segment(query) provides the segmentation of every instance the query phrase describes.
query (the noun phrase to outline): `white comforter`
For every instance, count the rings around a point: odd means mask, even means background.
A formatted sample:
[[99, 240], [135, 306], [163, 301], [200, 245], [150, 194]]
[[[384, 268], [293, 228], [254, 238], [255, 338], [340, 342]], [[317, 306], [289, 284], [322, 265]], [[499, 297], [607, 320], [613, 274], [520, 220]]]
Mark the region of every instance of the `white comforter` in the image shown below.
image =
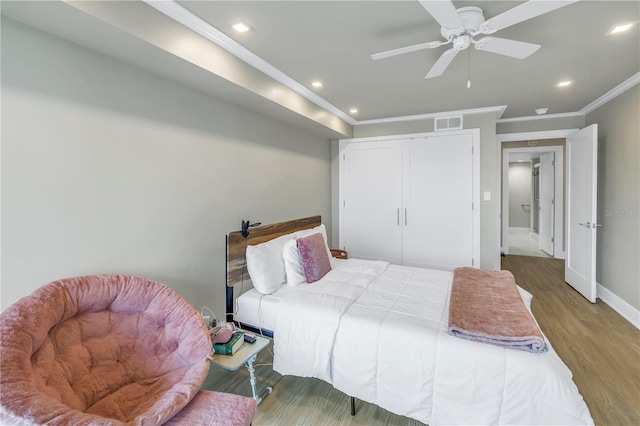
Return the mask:
[[[275, 343], [274, 370], [284, 375], [320, 378], [346, 394], [373, 403], [394, 413], [407, 416], [431, 425], [452, 424], [593, 424], [587, 408], [572, 379], [571, 373], [552, 348], [545, 354], [534, 354], [460, 339], [447, 334], [449, 296], [452, 273], [392, 265], [387, 263], [352, 259], [339, 265], [321, 280], [311, 285], [298, 286], [290, 299], [280, 302], [274, 331]], [[530, 304], [530, 295], [522, 290], [526, 304]]]

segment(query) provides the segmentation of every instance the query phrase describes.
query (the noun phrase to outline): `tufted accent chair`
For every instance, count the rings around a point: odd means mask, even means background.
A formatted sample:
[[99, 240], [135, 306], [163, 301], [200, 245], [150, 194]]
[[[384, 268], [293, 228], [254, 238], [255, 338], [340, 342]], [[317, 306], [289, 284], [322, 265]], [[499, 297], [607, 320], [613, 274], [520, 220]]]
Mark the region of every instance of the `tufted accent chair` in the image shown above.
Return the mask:
[[199, 389], [208, 373], [212, 349], [209, 334], [201, 318], [191, 305], [167, 286], [144, 278], [118, 275], [103, 275], [67, 279], [49, 283], [13, 304], [0, 315], [1, 336], [0, 345], [0, 421], [29, 424], [67, 425], [71, 424], [122, 425], [197, 424], [248, 425], [258, 411], [254, 399]]

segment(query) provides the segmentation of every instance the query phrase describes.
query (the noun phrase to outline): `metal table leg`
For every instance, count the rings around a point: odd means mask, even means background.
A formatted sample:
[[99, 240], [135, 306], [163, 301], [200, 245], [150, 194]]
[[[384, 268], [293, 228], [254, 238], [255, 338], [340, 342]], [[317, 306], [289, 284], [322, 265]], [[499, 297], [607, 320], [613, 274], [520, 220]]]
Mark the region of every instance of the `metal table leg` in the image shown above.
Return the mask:
[[[250, 377], [250, 381], [252, 392], [253, 398], [258, 405], [262, 402], [262, 398], [257, 394], [256, 386], [255, 369], [253, 364], [257, 357], [257, 354], [256, 354], [246, 361], [246, 366], [249, 372]], [[271, 386], [267, 386], [267, 394], [270, 394], [273, 390]]]

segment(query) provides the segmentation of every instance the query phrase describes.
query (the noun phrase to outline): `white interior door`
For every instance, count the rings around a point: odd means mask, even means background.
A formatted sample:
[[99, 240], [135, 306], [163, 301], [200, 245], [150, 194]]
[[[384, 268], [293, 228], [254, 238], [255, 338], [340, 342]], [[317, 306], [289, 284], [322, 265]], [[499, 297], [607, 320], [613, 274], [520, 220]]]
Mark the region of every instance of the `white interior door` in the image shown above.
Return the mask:
[[402, 196], [402, 144], [398, 141], [355, 142], [344, 149], [344, 199], [342, 200], [344, 212], [344, 248], [349, 252], [349, 256], [362, 259], [385, 260], [395, 264], [402, 264], [402, 237], [401, 218]]
[[435, 136], [424, 138], [414, 138], [406, 144], [404, 159], [404, 204], [402, 214], [403, 230], [403, 264], [413, 266], [447, 270], [460, 266], [473, 266], [474, 253], [473, 228], [473, 139], [470, 134], [459, 135]]
[[539, 226], [539, 249], [554, 257], [554, 238], [555, 196], [555, 184], [554, 153], [545, 153], [540, 156], [539, 177], [539, 210], [538, 214]]
[[597, 123], [569, 135], [566, 140], [567, 210], [567, 254], [565, 264], [565, 281], [573, 287], [592, 303], [596, 302], [596, 238], [597, 216]]

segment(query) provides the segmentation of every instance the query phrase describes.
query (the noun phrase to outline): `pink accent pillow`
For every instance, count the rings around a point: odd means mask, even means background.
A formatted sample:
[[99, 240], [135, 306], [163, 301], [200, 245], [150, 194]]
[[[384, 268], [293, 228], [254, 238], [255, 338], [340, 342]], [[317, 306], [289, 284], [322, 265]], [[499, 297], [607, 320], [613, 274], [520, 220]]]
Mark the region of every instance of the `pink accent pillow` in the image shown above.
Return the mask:
[[324, 239], [320, 233], [316, 233], [309, 236], [297, 239], [296, 242], [300, 255], [303, 270], [307, 283], [312, 283], [317, 281], [322, 278], [325, 274], [331, 270], [331, 265], [328, 256]]

